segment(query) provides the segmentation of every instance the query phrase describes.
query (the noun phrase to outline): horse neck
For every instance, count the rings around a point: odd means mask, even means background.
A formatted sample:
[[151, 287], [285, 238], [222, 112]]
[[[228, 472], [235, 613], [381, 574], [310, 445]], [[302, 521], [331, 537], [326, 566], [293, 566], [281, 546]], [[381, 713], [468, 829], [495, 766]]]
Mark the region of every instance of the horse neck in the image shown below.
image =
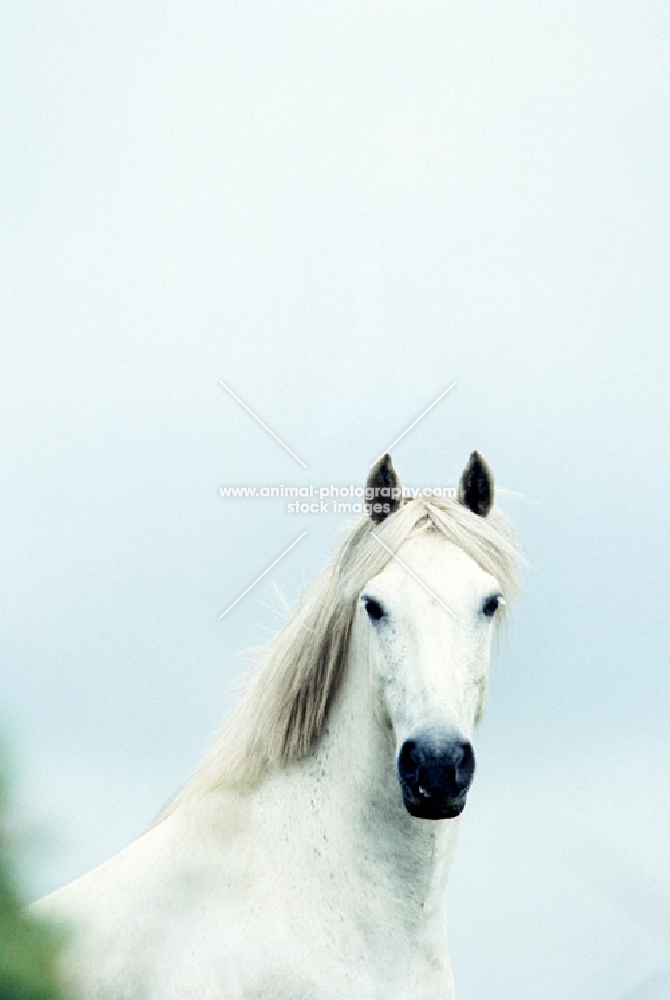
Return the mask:
[[369, 677], [367, 631], [353, 625], [346, 676], [334, 703], [325, 729], [313, 754], [283, 775], [292, 787], [282, 800], [292, 812], [292, 821], [303, 827], [302, 836], [318, 850], [327, 842], [338, 855], [341, 864], [364, 879], [368, 878], [376, 891], [385, 891], [397, 901], [402, 900], [424, 920], [434, 915], [441, 918], [446, 905], [444, 891], [457, 836], [458, 820], [434, 822], [410, 818], [404, 807], [395, 770], [395, 746], [393, 734], [375, 709]]

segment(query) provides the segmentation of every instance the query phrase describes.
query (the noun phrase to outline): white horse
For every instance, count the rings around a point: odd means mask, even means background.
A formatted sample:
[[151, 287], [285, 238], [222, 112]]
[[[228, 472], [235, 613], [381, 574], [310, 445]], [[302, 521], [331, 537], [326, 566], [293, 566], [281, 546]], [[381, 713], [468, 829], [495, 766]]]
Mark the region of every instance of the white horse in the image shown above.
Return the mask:
[[474, 770], [473, 732], [484, 706], [493, 621], [518, 589], [515, 548], [508, 521], [492, 507], [494, 481], [482, 456], [473, 452], [459, 482], [459, 499], [400, 499], [400, 484], [387, 454], [373, 467], [366, 485], [377, 493], [370, 512], [351, 528], [331, 566], [311, 585], [293, 616], [268, 646], [230, 722], [223, 729], [208, 758], [148, 831], [100, 867], [35, 904], [37, 911], [67, 921], [73, 931], [64, 966], [71, 996], [88, 1000], [442, 1000], [454, 997], [446, 934], [446, 886], [461, 814]]

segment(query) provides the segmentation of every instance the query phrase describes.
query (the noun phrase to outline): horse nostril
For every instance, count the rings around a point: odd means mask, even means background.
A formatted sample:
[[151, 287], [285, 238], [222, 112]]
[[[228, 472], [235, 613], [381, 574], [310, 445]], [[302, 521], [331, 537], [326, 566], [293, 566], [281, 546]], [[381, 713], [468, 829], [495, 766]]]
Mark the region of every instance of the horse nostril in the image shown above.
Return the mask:
[[454, 776], [456, 785], [462, 788], [467, 788], [472, 778], [474, 771], [474, 752], [472, 746], [469, 741], [462, 741], [454, 747], [453, 757], [454, 765]]
[[421, 754], [416, 742], [412, 740], [407, 740], [402, 746], [399, 759], [399, 769], [402, 776], [406, 779], [417, 775], [421, 764]]

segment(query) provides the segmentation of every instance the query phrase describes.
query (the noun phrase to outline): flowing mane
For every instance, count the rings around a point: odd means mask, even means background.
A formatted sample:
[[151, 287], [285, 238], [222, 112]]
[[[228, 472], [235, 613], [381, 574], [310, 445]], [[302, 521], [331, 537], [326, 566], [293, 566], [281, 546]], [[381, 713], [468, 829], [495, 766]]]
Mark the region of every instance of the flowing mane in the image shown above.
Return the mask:
[[[223, 726], [205, 760], [157, 818], [159, 823], [184, 801], [223, 786], [243, 790], [255, 787], [266, 772], [306, 757], [317, 744], [345, 672], [350, 634], [359, 594], [369, 580], [379, 573], [392, 556], [372, 537], [373, 531], [394, 553], [406, 539], [422, 531], [436, 531], [455, 544], [498, 580], [507, 603], [519, 593], [519, 552], [514, 531], [506, 515], [494, 508], [487, 518], [480, 517], [454, 499], [433, 497], [409, 500], [379, 525], [365, 515], [348, 527], [334, 559], [308, 585], [295, 611], [280, 631], [261, 650], [234, 713]], [[504, 621], [505, 605], [497, 627]]]

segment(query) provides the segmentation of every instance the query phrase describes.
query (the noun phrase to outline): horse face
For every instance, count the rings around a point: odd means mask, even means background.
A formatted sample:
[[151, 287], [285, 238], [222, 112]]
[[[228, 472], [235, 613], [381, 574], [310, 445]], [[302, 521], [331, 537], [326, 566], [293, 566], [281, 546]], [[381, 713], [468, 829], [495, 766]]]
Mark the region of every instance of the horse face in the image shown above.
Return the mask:
[[411, 815], [426, 819], [454, 818], [463, 810], [474, 771], [474, 754], [471, 742], [474, 726], [482, 710], [486, 687], [493, 617], [501, 595], [498, 583], [459, 548], [435, 533], [427, 532], [405, 542], [379, 575], [370, 581], [361, 595], [361, 610], [369, 636], [369, 659], [375, 704], [395, 735], [396, 771], [406, 809]]

